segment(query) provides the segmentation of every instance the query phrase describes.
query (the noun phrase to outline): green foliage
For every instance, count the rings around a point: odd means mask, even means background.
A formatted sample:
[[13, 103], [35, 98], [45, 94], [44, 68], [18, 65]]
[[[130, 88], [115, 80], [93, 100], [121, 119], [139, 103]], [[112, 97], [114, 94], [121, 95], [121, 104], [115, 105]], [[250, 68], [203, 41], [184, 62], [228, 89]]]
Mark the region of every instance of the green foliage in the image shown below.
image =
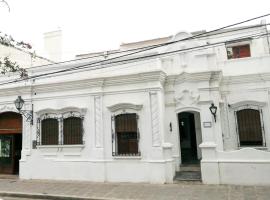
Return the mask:
[[29, 43], [26, 43], [22, 41], [18, 42], [13, 39], [12, 36], [5, 34], [4, 35], [1, 31], [0, 33], [0, 44], [7, 46], [21, 48], [21, 49], [25, 49], [29, 50], [33, 48], [32, 47]]
[[0, 73], [4, 75], [8, 73], [13, 73], [18, 72], [20, 76], [20, 78], [27, 78], [28, 76], [27, 71], [24, 69], [19, 67], [19, 66], [16, 62], [12, 62], [8, 57], [4, 57], [2, 60], [0, 57]]

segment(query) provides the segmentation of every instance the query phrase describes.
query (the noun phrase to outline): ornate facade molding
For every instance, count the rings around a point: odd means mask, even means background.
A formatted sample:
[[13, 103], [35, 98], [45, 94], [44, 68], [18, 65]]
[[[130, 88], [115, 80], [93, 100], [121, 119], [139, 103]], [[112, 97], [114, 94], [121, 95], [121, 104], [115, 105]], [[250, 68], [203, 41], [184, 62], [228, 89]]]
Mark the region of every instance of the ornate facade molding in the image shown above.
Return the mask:
[[95, 96], [94, 99], [94, 104], [95, 120], [95, 145], [96, 147], [100, 147], [104, 146], [102, 144], [103, 137], [102, 139], [102, 97], [100, 96]]
[[50, 114], [61, 115], [72, 112], [72, 113], [77, 114], [75, 113], [80, 113], [81, 116], [84, 116], [85, 115], [87, 110], [86, 108], [70, 107], [66, 107], [64, 108], [58, 109], [54, 109], [48, 108], [40, 110], [36, 112], [35, 113], [39, 116], [41, 116], [49, 113]]
[[175, 102], [178, 104], [180, 104], [184, 106], [189, 106], [197, 104], [200, 98], [200, 96], [197, 92], [188, 90], [189, 89], [186, 89], [182, 90], [182, 91], [175, 94]]
[[151, 117], [152, 135], [152, 146], [157, 147], [159, 147], [161, 145], [160, 130], [160, 123], [159, 106], [158, 96], [157, 92], [151, 92], [149, 93], [150, 97], [150, 101]]
[[124, 110], [128, 109], [137, 110], [141, 110], [143, 106], [143, 105], [128, 103], [120, 103], [118, 104], [117, 104], [107, 107], [111, 112], [115, 112], [119, 110]]
[[5, 106], [1, 106], [0, 109], [0, 113], [9, 112], [13, 112], [18, 113], [18, 110], [14, 107], [16, 106], [11, 106], [3, 105]]

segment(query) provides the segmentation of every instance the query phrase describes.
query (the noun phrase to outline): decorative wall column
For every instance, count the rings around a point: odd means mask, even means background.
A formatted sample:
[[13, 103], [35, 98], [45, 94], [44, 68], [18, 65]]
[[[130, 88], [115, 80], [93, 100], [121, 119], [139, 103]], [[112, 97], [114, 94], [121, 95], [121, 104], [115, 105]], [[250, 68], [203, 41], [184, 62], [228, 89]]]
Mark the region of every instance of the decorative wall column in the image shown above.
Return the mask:
[[[27, 119], [23, 116], [22, 115], [23, 119], [23, 123], [22, 140], [22, 156], [21, 160], [25, 160], [27, 155], [28, 156], [29, 156], [31, 152], [31, 136], [32, 130], [31, 123], [27, 121]], [[25, 110], [31, 110], [32, 108], [32, 107], [31, 103], [26, 103], [24, 107]]]
[[94, 102], [95, 122], [95, 147], [99, 148], [102, 147], [103, 147], [103, 137], [102, 132], [103, 134], [102, 127], [103, 129], [102, 120], [102, 97], [100, 96], [95, 96], [94, 98]]
[[159, 105], [158, 96], [157, 92], [153, 91], [152, 90], [149, 94], [150, 96], [150, 100], [151, 118], [152, 136], [152, 145], [153, 147], [157, 147], [161, 146], [160, 126], [160, 120]]
[[[219, 172], [219, 168], [217, 160], [217, 150], [216, 152], [217, 146], [216, 135], [214, 134], [220, 134], [215, 132], [215, 127], [216, 125], [212, 115], [209, 109], [210, 103], [207, 102], [202, 105], [201, 106], [201, 112], [202, 134], [202, 143], [200, 147], [202, 151], [201, 170], [202, 174], [202, 179], [203, 183], [214, 184], [219, 184], [220, 179]], [[220, 123], [219, 121], [219, 117], [217, 117], [217, 122]]]

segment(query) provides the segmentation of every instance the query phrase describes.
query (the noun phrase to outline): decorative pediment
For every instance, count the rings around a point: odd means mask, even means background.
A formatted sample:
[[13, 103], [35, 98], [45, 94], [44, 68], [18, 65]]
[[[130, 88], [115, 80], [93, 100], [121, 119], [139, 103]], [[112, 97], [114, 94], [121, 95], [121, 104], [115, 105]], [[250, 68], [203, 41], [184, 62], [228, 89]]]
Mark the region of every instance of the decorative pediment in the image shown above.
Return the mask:
[[58, 109], [54, 109], [48, 108], [37, 111], [36, 114], [40, 116], [48, 113], [57, 114], [55, 115], [60, 114], [62, 114], [71, 112], [75, 113], [76, 112], [81, 114], [79, 115], [85, 115], [86, 113], [87, 108], [86, 110], [86, 108], [70, 107], [64, 107], [66, 108]]
[[180, 104], [184, 106], [190, 106], [195, 104], [199, 101], [200, 95], [197, 93], [193, 91], [191, 91], [187, 89], [185, 89], [180, 92], [176, 93], [175, 98], [175, 102]]
[[124, 110], [128, 109], [137, 110], [141, 110], [143, 106], [141, 105], [129, 103], [118, 103], [120, 104], [111, 105], [113, 106], [108, 106], [108, 108], [111, 112], [115, 112], [119, 110]]

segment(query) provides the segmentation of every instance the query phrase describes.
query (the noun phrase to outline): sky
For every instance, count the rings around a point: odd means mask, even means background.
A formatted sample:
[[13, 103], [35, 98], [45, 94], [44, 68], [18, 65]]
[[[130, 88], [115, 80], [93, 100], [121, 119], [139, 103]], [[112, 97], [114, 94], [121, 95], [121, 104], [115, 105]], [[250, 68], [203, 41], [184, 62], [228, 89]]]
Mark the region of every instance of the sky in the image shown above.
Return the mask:
[[[6, 0], [10, 7], [10, 13], [4, 3], [0, 3], [0, 31], [1, 31], [13, 36], [13, 38], [19, 41], [23, 40], [32, 44], [37, 53], [43, 54], [43, 33], [61, 29], [63, 36], [63, 56], [64, 60], [71, 59], [77, 54], [117, 49], [121, 43], [125, 43], [173, 35], [180, 31], [185, 31], [210, 30], [262, 15], [270, 13], [270, 0], [264, 0], [204, 0], [115, 0], [11, 0]], [[266, 21], [270, 23], [270, 17], [266, 17]], [[252, 22], [252, 24], [258, 24], [260, 20]]]

